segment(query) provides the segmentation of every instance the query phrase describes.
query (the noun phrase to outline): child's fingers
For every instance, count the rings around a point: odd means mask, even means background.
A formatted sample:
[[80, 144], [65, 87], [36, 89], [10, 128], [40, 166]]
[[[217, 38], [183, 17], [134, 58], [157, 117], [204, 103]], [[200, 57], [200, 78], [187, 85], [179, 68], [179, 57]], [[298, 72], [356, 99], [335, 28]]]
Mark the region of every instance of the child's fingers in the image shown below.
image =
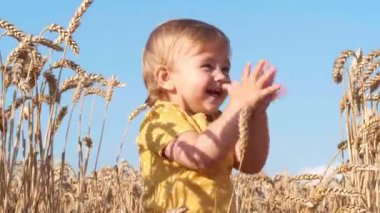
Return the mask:
[[[276, 68], [273, 67], [269, 69], [262, 77], [262, 79], [259, 79], [259, 84], [261, 83], [262, 87], [263, 88], [267, 87], [273, 84], [274, 82], [277, 71]], [[261, 80], [262, 82], [260, 82]]]
[[254, 69], [253, 74], [251, 75], [253, 79], [254, 83], [255, 82], [259, 79], [262, 74], [263, 70], [263, 68], [266, 62], [264, 61], [266, 60], [260, 60], [259, 62]]
[[256, 83], [260, 88], [264, 88], [273, 84], [275, 77], [276, 73], [276, 69], [274, 68], [273, 68], [269, 70], [265, 73], [258, 79]]
[[287, 93], [287, 89], [283, 86], [281, 84], [281, 88], [272, 96], [272, 101], [276, 100], [286, 95]]
[[242, 82], [249, 78], [251, 69], [251, 64], [248, 62], [244, 68], [241, 79], [241, 83]]
[[279, 84], [274, 84], [262, 90], [262, 94], [261, 92], [262, 97], [272, 97], [281, 89], [281, 85]]
[[230, 89], [231, 85], [229, 84], [222, 84], [222, 88], [223, 90], [228, 92]]
[[230, 83], [226, 83], [222, 84], [222, 88], [225, 92], [226, 90], [229, 95], [232, 85], [238, 83], [235, 81], [231, 81]]
[[274, 75], [270, 78], [266, 81], [268, 82], [265, 82], [264, 87], [266, 87], [272, 85], [274, 83], [275, 77], [277, 73], [277, 71], [276, 67], [273, 66], [269, 69], [272, 70], [273, 68], [274, 72]]

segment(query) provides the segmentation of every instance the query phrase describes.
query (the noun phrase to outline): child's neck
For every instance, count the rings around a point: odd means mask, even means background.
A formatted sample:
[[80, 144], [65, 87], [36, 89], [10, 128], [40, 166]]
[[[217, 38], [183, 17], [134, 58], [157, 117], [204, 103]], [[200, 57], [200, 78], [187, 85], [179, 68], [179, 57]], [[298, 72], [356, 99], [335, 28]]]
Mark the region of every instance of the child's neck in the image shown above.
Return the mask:
[[191, 116], [197, 113], [197, 112], [192, 111], [190, 107], [186, 102], [184, 99], [177, 95], [169, 95], [168, 99], [167, 101], [175, 105], [185, 112], [189, 115]]

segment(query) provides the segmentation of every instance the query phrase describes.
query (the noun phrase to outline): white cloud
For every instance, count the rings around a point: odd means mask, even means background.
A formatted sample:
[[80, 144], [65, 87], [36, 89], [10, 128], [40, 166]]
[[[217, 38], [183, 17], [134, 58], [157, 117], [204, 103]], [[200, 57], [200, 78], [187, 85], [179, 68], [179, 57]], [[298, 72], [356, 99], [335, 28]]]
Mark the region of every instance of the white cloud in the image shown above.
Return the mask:
[[[302, 168], [298, 173], [299, 174], [318, 174], [322, 175], [326, 172], [327, 166], [328, 165], [321, 165], [317, 166], [314, 166]], [[326, 174], [328, 175], [331, 174], [336, 167], [336, 165], [334, 164], [332, 165], [330, 165]]]

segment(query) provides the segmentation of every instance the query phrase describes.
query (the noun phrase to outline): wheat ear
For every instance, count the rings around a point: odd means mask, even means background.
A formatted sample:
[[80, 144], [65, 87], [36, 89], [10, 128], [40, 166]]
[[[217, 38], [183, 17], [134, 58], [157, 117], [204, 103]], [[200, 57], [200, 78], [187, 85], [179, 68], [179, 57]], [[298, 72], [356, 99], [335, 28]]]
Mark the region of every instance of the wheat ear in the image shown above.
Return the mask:
[[52, 66], [53, 69], [63, 67], [68, 68], [74, 71], [78, 75], [82, 76], [86, 74], [87, 72], [83, 69], [77, 64], [74, 61], [66, 59], [62, 59], [54, 63]]
[[335, 83], [339, 83], [342, 81], [343, 75], [343, 71], [344, 65], [349, 57], [351, 56], [355, 56], [355, 52], [351, 50], [344, 50], [346, 51], [342, 51], [339, 57], [335, 60], [334, 64], [333, 73], [332, 71], [333, 78]]
[[15, 38], [19, 41], [21, 41], [25, 39], [26, 38], [26, 34], [20, 30], [18, 29], [12, 24], [5, 20], [1, 19], [0, 20], [0, 28], [2, 28], [6, 30], [7, 35], [11, 36]]
[[345, 205], [347, 206], [343, 206], [339, 208], [340, 211], [338, 212], [342, 211], [345, 212], [360, 213], [364, 213], [369, 212], [368, 210], [360, 206], [352, 205]]
[[123, 148], [123, 146], [126, 140], [126, 138], [128, 134], [129, 127], [131, 122], [136, 116], [149, 107], [148, 104], [144, 103], [136, 108], [136, 109], [132, 111], [128, 117], [128, 122], [126, 127], [124, 131], [121, 139], [119, 150], [116, 160], [116, 165], [119, 162], [121, 153]]
[[[52, 99], [51, 104], [52, 102], [53, 104], [53, 99], [56, 93], [58, 88], [58, 84], [57, 79], [56, 79], [54, 74], [50, 72], [45, 72], [43, 75], [45, 78], [48, 84], [49, 88], [49, 94], [51, 101]], [[57, 93], [56, 99], [54, 101], [56, 101], [58, 103], [60, 102], [61, 94], [59, 93]]]
[[75, 13], [71, 20], [69, 24], [68, 31], [71, 34], [73, 34], [79, 26], [80, 24], [80, 19], [87, 10], [91, 5], [93, 2], [93, 0], [84, 0]]
[[277, 195], [275, 198], [275, 202], [280, 203], [284, 203], [288, 202], [300, 205], [300, 206], [304, 206], [308, 208], [314, 208], [315, 204], [314, 204], [310, 201], [300, 197], [294, 197], [287, 195], [283, 196], [281, 195]]
[[57, 51], [63, 51], [63, 48], [60, 46], [56, 44], [52, 41], [42, 37], [38, 36], [33, 36], [31, 40], [31, 42], [35, 43], [40, 44], [47, 47]]
[[302, 175], [297, 175], [290, 179], [293, 181], [306, 180], [310, 180], [321, 179], [322, 177], [321, 175], [313, 174], [300, 174]]
[[[80, 24], [80, 20], [83, 15], [86, 11], [91, 5], [93, 1], [94, 0], [84, 0], [75, 13], [71, 20], [70, 19], [69, 25], [67, 31], [70, 36], [74, 33], [79, 26]], [[60, 43], [66, 39], [62, 36], [59, 36], [56, 40], [55, 43]]]
[[74, 53], [78, 55], [79, 53], [79, 48], [78, 44], [74, 41], [71, 35], [61, 26], [57, 24], [52, 24], [48, 26], [47, 29], [52, 32], [58, 32], [60, 35], [67, 43], [70, 47]]
[[63, 106], [65, 107], [62, 107], [58, 114], [58, 116], [53, 125], [52, 131], [51, 132], [52, 134], [56, 133], [61, 124], [63, 119], [66, 115], [68, 111], [67, 106]]
[[[240, 143], [239, 146], [240, 162], [238, 175], [236, 181], [239, 182], [241, 174], [242, 165], [244, 160], [245, 153], [248, 146], [248, 123], [249, 119], [251, 116], [252, 112], [250, 108], [245, 108], [240, 111], [239, 116], [239, 121], [238, 125], [239, 131], [239, 139], [238, 143]], [[230, 200], [228, 210], [228, 212], [230, 212], [232, 205], [233, 195], [232, 193]]]

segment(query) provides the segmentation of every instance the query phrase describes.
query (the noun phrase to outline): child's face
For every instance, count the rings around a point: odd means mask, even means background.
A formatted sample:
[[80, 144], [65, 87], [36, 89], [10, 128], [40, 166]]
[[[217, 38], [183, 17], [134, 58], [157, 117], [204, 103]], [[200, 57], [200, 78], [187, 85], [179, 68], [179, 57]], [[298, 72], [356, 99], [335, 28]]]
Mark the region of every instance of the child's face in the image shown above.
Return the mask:
[[182, 51], [174, 59], [172, 71], [175, 89], [175, 94], [171, 101], [173, 101], [188, 113], [192, 114], [201, 112], [207, 115], [211, 115], [217, 112], [220, 106], [227, 96], [227, 92], [222, 89], [222, 84], [230, 83], [229, 72], [230, 68], [229, 53], [229, 49], [222, 45], [209, 44], [200, 50], [199, 48], [191, 47]]

